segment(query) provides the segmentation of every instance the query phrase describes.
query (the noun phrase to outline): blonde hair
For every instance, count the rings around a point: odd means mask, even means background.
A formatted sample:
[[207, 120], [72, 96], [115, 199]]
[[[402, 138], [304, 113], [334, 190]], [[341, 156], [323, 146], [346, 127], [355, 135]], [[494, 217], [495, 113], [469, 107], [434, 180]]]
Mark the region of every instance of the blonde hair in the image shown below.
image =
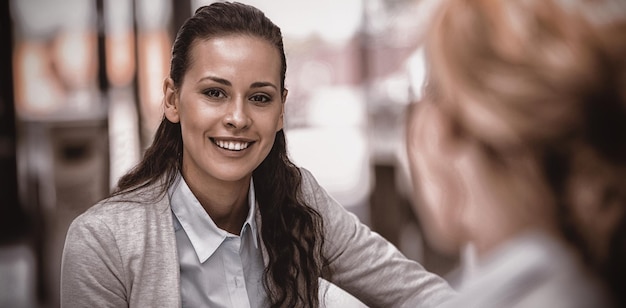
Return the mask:
[[[608, 281], [620, 306], [626, 305], [626, 300], [621, 291], [626, 273], [626, 24], [625, 18], [601, 18], [600, 9], [592, 10], [575, 1], [536, 0], [505, 1], [489, 0], [451, 0], [443, 4], [424, 43], [430, 71], [424, 94], [425, 100], [434, 102], [452, 122], [458, 138], [478, 144], [493, 161], [504, 164], [518, 153], [527, 153], [532, 157], [555, 201], [563, 235], [580, 249], [589, 265]], [[587, 1], [599, 7], [617, 2]]]

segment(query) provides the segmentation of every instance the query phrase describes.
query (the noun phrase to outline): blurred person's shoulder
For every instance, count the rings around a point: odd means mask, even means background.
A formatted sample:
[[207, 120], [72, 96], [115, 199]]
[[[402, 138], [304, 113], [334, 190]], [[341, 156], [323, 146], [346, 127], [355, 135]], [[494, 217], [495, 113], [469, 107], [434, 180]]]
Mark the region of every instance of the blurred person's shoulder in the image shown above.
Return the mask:
[[608, 301], [608, 296], [598, 280], [587, 271], [575, 253], [564, 243], [541, 233], [531, 232], [512, 239], [486, 258], [480, 261], [478, 268], [472, 271], [471, 277], [464, 278], [459, 290], [460, 295], [447, 303], [446, 308], [459, 307], [469, 308], [524, 307], [611, 307]]

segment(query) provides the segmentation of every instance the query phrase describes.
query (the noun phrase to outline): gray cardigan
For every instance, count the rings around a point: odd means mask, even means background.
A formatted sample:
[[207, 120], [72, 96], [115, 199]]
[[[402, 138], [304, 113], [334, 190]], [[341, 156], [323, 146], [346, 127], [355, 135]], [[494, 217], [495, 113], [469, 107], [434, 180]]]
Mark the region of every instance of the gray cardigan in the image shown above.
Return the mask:
[[[75, 219], [68, 230], [62, 259], [61, 282], [61, 307], [181, 307], [179, 267], [171, 209], [167, 195], [156, 195], [160, 187], [155, 185], [133, 193], [108, 199], [97, 204]], [[353, 295], [370, 307], [434, 307], [453, 294], [449, 286], [442, 278], [428, 272], [419, 264], [406, 258], [392, 245], [379, 235], [360, 223], [354, 215], [348, 212], [327, 193], [307, 170], [300, 169], [303, 177], [302, 192], [307, 203], [320, 212], [325, 222], [326, 241], [323, 251], [330, 264], [333, 274], [330, 281]], [[257, 209], [256, 219], [261, 228], [260, 215]], [[267, 262], [265, 248], [262, 244], [266, 264]]]

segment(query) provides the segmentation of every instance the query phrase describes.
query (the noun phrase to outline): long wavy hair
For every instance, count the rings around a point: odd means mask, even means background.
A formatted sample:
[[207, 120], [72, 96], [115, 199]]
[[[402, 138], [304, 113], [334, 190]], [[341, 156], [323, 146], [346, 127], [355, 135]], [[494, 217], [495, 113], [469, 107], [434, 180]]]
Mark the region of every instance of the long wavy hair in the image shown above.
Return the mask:
[[[322, 253], [322, 248], [324, 241], [323, 222], [319, 213], [307, 205], [300, 194], [301, 174], [299, 170], [288, 158], [284, 132], [281, 130], [276, 133], [275, 142], [267, 157], [253, 172], [256, 197], [261, 215], [261, 237], [269, 256], [269, 262], [264, 273], [264, 285], [273, 307], [319, 307], [319, 277], [328, 274], [327, 263]], [[275, 47], [281, 58], [281, 90], [285, 92], [286, 61], [281, 30], [265, 16], [263, 12], [251, 6], [238, 3], [220, 2], [198, 8], [193, 16], [182, 25], [177, 34], [172, 51], [170, 76], [176, 87], [180, 87], [184, 76], [191, 64], [189, 55], [190, 49], [194, 42], [232, 34], [244, 34], [264, 39]], [[173, 183], [181, 169], [183, 144], [180, 123], [172, 123], [164, 117], [157, 130], [152, 144], [146, 151], [142, 160], [137, 166], [119, 180], [117, 194], [133, 191], [163, 182], [160, 193], [164, 194]]]
[[525, 1], [454, 0], [446, 2], [437, 15], [425, 43], [430, 66], [428, 79], [424, 94], [425, 100], [434, 102], [451, 122], [457, 137], [478, 145], [482, 153], [493, 163], [505, 167], [521, 153], [529, 153], [534, 166], [542, 172], [541, 179], [554, 201], [562, 235], [582, 253], [584, 261], [608, 284], [618, 307], [626, 307], [626, 165], [626, 13], [617, 1], [569, 1], [531, 0]]

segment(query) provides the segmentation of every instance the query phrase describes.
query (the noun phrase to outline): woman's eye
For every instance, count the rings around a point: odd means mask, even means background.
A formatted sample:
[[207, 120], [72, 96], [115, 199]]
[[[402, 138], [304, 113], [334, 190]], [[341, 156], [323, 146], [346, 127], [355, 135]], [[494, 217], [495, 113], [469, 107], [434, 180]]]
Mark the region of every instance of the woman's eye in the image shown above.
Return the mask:
[[271, 101], [271, 99], [269, 96], [265, 95], [255, 95], [250, 98], [251, 101], [256, 102], [266, 103]]
[[224, 97], [225, 96], [223, 92], [217, 89], [208, 89], [203, 92], [203, 94], [209, 97], [216, 98]]

